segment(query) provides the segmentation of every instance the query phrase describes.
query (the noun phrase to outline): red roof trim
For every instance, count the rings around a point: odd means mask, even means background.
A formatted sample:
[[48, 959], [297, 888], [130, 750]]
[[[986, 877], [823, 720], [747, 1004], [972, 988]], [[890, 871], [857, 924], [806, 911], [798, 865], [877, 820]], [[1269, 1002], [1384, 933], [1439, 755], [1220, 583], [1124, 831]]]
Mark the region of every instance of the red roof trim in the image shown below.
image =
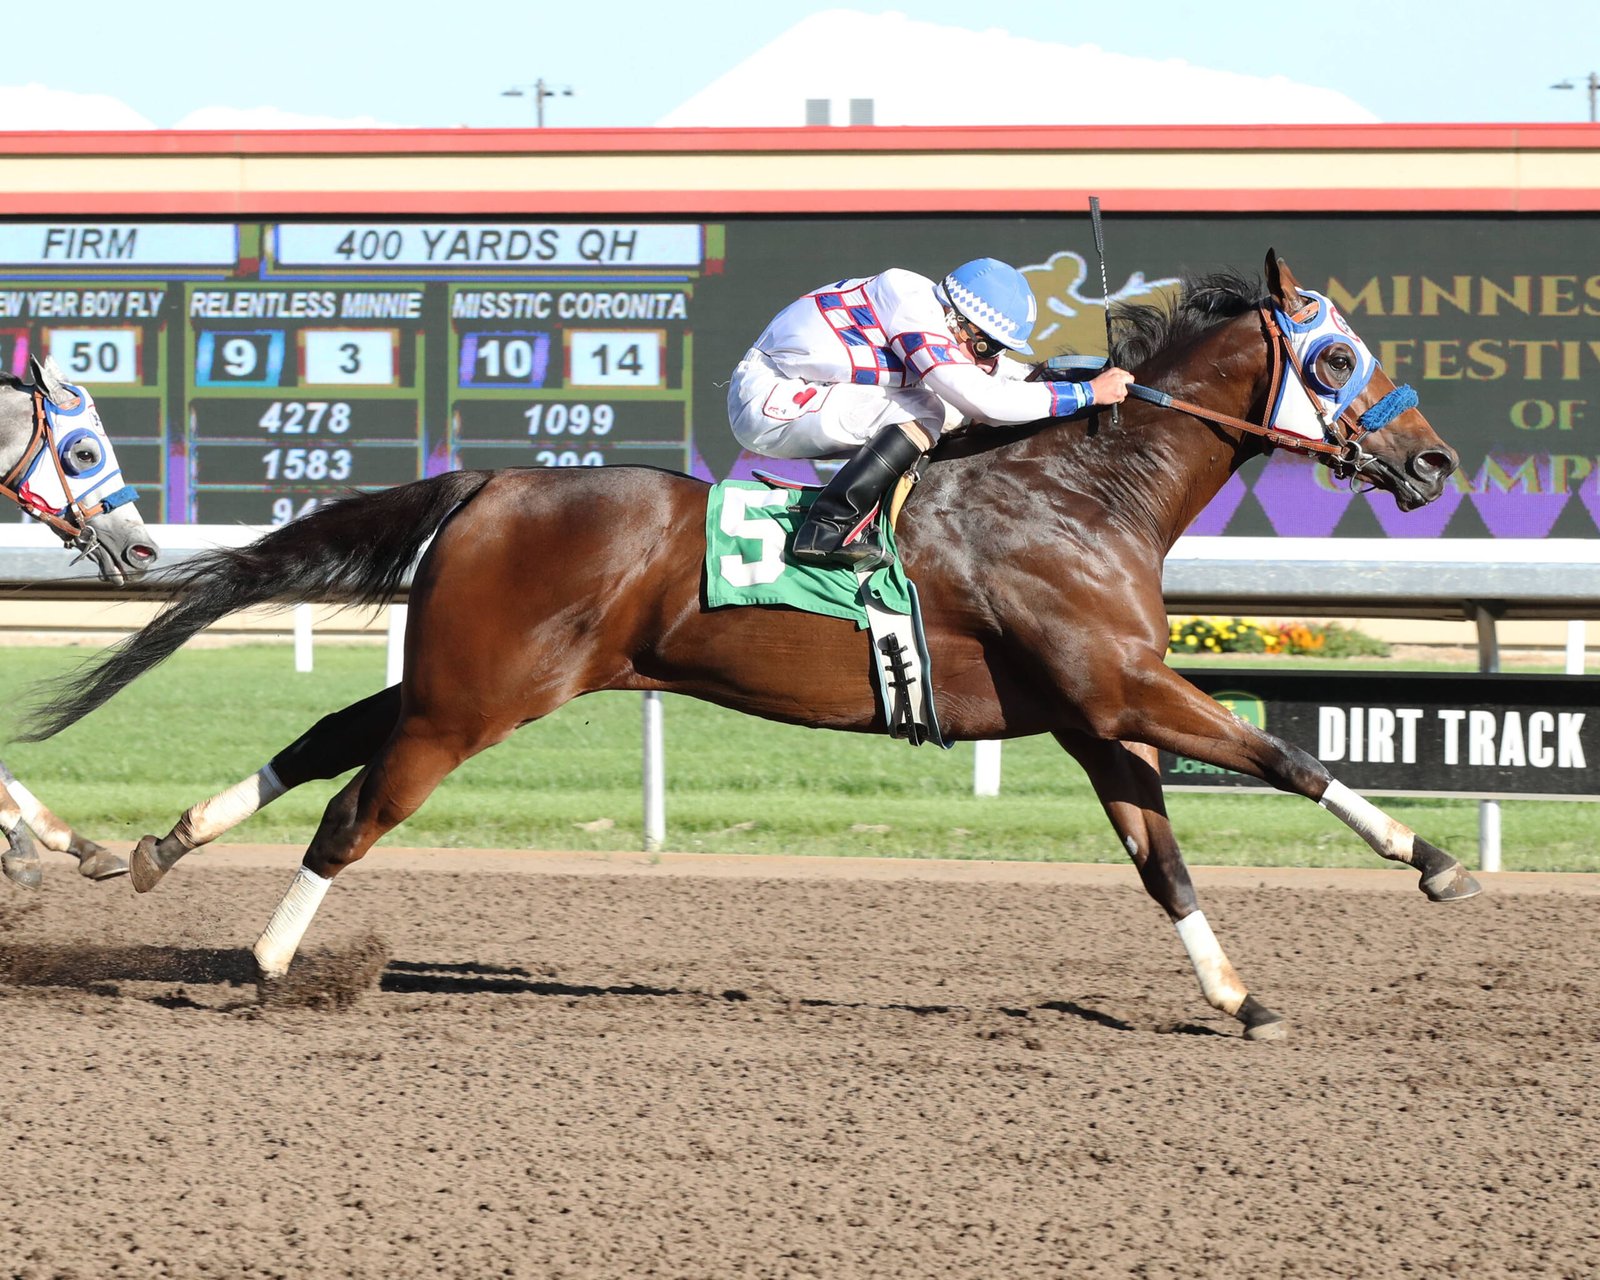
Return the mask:
[[[746, 214], [807, 215], [894, 211], [904, 213], [1081, 212], [1089, 192], [1074, 190], [960, 190], [835, 191], [533, 192], [212, 192], [10, 193], [4, 197], [5, 212], [12, 217], [230, 217], [275, 218], [299, 216], [341, 217], [369, 221], [391, 216], [450, 218], [489, 216], [687, 216], [710, 219]], [[1109, 210], [1125, 213], [1304, 212], [1440, 213], [1445, 212], [1600, 212], [1600, 190], [1495, 188], [1402, 190], [1298, 189], [1117, 190], [1101, 188], [1095, 192]]]
[[949, 151], [1050, 151], [1559, 150], [1600, 148], [1600, 129], [1592, 124], [1494, 124], [1021, 126], [1007, 127], [844, 127], [769, 129], [649, 129], [233, 131], [0, 132], [0, 155], [71, 156], [98, 155], [201, 156], [235, 155], [560, 154]]

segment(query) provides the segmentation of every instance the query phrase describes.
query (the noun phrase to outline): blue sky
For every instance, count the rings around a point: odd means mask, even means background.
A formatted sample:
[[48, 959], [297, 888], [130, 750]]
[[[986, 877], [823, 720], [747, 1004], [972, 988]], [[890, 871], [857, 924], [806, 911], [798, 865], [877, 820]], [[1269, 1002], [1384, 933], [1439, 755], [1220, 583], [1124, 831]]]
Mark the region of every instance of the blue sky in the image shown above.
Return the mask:
[[[531, 102], [500, 95], [506, 87], [542, 78], [575, 91], [545, 105], [548, 126], [644, 127], [780, 34], [799, 17], [824, 8], [903, 12], [922, 20], [976, 28], [1001, 27], [1017, 35], [1258, 75], [1281, 73], [1302, 83], [1337, 89], [1389, 122], [1538, 122], [1587, 120], [1586, 75], [1600, 71], [1600, 0], [1349, 0], [1329, 5], [1277, 0], [1148, 0], [1122, 4], [1024, 0], [990, 8], [945, 0], [892, 4], [701, 2], [642, 0], [541, 3], [476, 0], [463, 4], [267, 0], [246, 6], [175, 0], [139, 8], [103, 0], [76, 0], [69, 24], [43, 23], [31, 38], [16, 22], [0, 83], [111, 95], [162, 128], [205, 106], [268, 107], [322, 117], [371, 117], [394, 125], [502, 127], [533, 124]], [[954, 80], [1004, 93], [1003, 69], [956, 68]], [[850, 47], [839, 55], [859, 62], [872, 52]], [[1577, 86], [1565, 93], [1548, 87], [1564, 78]]]

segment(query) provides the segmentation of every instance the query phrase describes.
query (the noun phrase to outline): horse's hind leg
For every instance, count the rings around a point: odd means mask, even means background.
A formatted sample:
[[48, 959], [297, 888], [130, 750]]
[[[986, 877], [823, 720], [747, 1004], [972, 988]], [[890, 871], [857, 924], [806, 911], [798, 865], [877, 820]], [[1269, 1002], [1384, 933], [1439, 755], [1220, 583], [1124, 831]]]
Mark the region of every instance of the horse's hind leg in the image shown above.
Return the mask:
[[131, 859], [132, 884], [137, 892], [149, 892], [181, 857], [214, 840], [283, 795], [308, 781], [335, 777], [370, 760], [391, 733], [399, 714], [400, 690], [396, 684], [323, 718], [293, 743], [276, 754], [267, 765], [227, 789], [187, 809], [164, 838], [147, 835], [137, 844]]
[[4, 765], [0, 762], [0, 782], [11, 795], [20, 810], [22, 819], [45, 846], [54, 851], [72, 854], [78, 861], [80, 874], [94, 881], [111, 879], [128, 873], [128, 865], [121, 857], [77, 832], [37, 799]]
[[371, 763], [357, 775], [333, 798], [288, 890], [253, 949], [262, 977], [270, 979], [284, 975], [335, 874], [363, 856], [375, 841], [412, 814], [447, 775], [469, 757], [507, 736], [528, 715], [487, 724], [475, 717], [458, 716], [448, 723], [435, 723], [417, 714], [406, 715]]
[[1167, 816], [1154, 748], [1090, 738], [1084, 735], [1056, 733], [1057, 741], [1081, 764], [1090, 779], [1115, 831], [1134, 863], [1149, 895], [1168, 913], [1192, 963], [1205, 998], [1214, 1007], [1238, 1019], [1244, 1025], [1246, 1038], [1259, 1040], [1280, 1039], [1286, 1035], [1287, 1023], [1250, 994], [1224, 953], [1199, 906], [1197, 896]]

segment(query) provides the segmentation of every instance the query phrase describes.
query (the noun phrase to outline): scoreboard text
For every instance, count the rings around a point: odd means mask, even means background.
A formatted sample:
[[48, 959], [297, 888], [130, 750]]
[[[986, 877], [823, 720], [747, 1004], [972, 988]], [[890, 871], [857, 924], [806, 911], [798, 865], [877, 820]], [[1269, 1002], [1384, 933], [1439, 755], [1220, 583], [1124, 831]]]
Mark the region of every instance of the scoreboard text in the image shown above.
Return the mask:
[[0, 368], [25, 376], [30, 356], [52, 356], [69, 379], [91, 386], [147, 520], [280, 524], [353, 489], [394, 485], [460, 467], [646, 465], [690, 470], [691, 318], [696, 281], [712, 264], [703, 225], [505, 225], [306, 223], [276, 225], [11, 223], [0, 228]]

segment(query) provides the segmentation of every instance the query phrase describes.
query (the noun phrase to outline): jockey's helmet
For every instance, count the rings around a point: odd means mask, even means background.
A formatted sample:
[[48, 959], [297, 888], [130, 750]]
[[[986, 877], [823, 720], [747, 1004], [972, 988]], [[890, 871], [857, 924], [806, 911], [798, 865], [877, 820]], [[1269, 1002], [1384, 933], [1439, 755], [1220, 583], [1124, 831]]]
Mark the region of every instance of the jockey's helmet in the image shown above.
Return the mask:
[[967, 262], [951, 271], [940, 285], [941, 299], [956, 312], [957, 317], [1004, 348], [1025, 356], [1034, 354], [1028, 340], [1037, 317], [1037, 305], [1032, 291], [1022, 272], [997, 259], [985, 257]]

